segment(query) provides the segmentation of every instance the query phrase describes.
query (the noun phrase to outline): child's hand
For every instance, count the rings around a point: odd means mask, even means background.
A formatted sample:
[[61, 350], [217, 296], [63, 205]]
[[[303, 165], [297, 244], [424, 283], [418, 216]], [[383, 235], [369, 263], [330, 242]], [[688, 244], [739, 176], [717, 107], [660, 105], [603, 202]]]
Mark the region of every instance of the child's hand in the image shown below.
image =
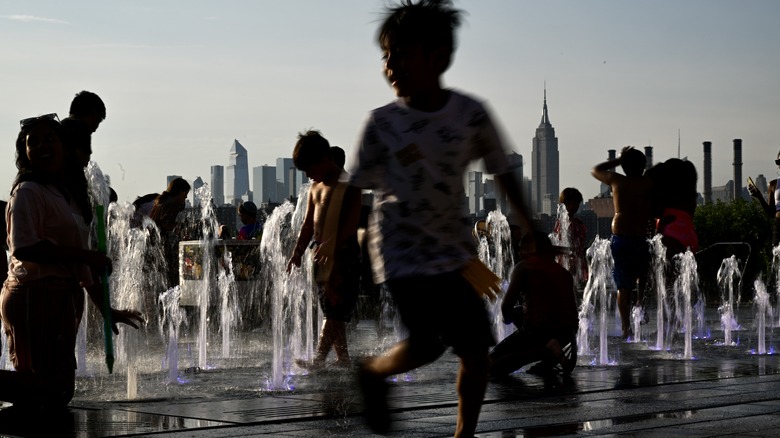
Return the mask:
[[111, 308], [111, 314], [112, 330], [115, 334], [119, 334], [117, 323], [123, 323], [137, 329], [142, 325], [146, 323], [140, 312], [135, 310], [118, 310]]
[[761, 193], [757, 187], [755, 185], [749, 184], [747, 188], [748, 191], [751, 196], [757, 198], [762, 197]]

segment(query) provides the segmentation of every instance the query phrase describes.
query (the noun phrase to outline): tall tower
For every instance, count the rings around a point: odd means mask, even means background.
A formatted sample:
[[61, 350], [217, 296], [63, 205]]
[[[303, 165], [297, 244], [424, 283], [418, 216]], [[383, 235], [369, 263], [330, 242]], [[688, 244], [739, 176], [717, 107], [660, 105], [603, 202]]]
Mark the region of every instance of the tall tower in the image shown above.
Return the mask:
[[247, 151], [235, 138], [230, 150], [230, 159], [227, 168], [226, 183], [227, 181], [226, 200], [229, 204], [237, 205], [242, 202], [242, 196], [249, 192], [249, 176]]
[[262, 203], [267, 202], [279, 202], [277, 194], [276, 167], [264, 165], [253, 168], [253, 193], [254, 201], [258, 206]]
[[651, 146], [644, 146], [644, 151], [646, 159], [646, 165], [645, 170], [650, 169], [653, 165], [653, 147]]
[[292, 158], [277, 158], [276, 163], [276, 169], [277, 191], [278, 202], [281, 202], [291, 196], [291, 193], [295, 193], [294, 181], [291, 178], [295, 169]]
[[482, 176], [482, 172], [476, 171], [468, 171], [468, 188], [469, 210], [469, 214], [479, 214], [481, 209], [482, 198], [484, 194]]
[[532, 154], [532, 197], [531, 202], [534, 213], [545, 213], [553, 216], [556, 212], [543, 210], [543, 201], [548, 194], [557, 199], [559, 192], [559, 161], [558, 140], [555, 136], [555, 132], [549, 120], [546, 98], [546, 85], [544, 91], [543, 113], [541, 122], [533, 139]]
[[734, 185], [733, 200], [741, 199], [742, 195], [742, 139], [733, 139], [734, 156], [734, 160], [733, 164], [734, 168]]
[[704, 172], [703, 180], [704, 186], [704, 191], [703, 195], [705, 204], [712, 204], [712, 154], [711, 149], [712, 143], [706, 140], [703, 144], [703, 152], [704, 164], [703, 162]]
[[211, 177], [210, 180], [210, 186], [212, 193], [212, 198], [215, 205], [220, 207], [225, 204], [224, 189], [224, 166], [219, 165], [215, 165], [210, 168]]

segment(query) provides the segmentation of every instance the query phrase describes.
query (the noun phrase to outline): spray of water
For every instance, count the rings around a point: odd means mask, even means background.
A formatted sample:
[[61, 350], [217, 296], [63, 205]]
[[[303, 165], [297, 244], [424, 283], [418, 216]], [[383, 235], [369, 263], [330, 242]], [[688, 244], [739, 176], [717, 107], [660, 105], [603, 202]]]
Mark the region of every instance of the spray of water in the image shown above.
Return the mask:
[[603, 365], [609, 364], [608, 353], [607, 324], [607, 305], [609, 297], [608, 291], [614, 288], [611, 272], [613, 267], [613, 261], [611, 253], [609, 240], [602, 239], [597, 236], [592, 245], [587, 251], [587, 256], [590, 261], [589, 277], [584, 290], [583, 298], [579, 311], [579, 327], [577, 335], [578, 343], [578, 352], [580, 356], [594, 354], [589, 342], [589, 336], [592, 330], [593, 324], [598, 313], [599, 330], [598, 364]]
[[305, 216], [309, 185], [304, 185], [299, 194], [297, 207], [287, 202], [275, 209], [266, 222], [261, 243], [261, 258], [264, 269], [263, 279], [269, 297], [271, 312], [271, 336], [273, 340], [272, 373], [266, 384], [269, 390], [282, 390], [289, 389], [290, 381], [292, 357], [313, 358], [313, 334], [317, 326], [314, 321], [313, 310], [315, 306], [314, 289], [309, 261], [304, 260], [301, 265], [301, 269], [294, 269], [288, 274], [285, 269]]
[[755, 295], [754, 300], [756, 311], [755, 323], [757, 332], [757, 339], [756, 354], [767, 354], [766, 341], [766, 322], [767, 318], [771, 321], [773, 318], [772, 313], [772, 309], [769, 302], [769, 295], [763, 281], [758, 277], [754, 282]]
[[673, 261], [675, 269], [677, 273], [674, 284], [675, 322], [674, 326], [678, 327], [678, 331], [682, 331], [684, 338], [684, 342], [683, 359], [693, 359], [692, 348], [692, 323], [693, 319], [692, 304], [692, 297], [698, 294], [698, 283], [697, 264], [693, 254], [689, 249], [686, 252], [675, 256]]
[[721, 316], [721, 325], [724, 332], [724, 345], [730, 346], [734, 344], [732, 340], [732, 332], [739, 329], [734, 310], [734, 304], [739, 302], [739, 290], [737, 290], [737, 294], [735, 298], [735, 282], [738, 286], [741, 275], [736, 257], [734, 255], [723, 260], [717, 274], [718, 283], [721, 290], [721, 305], [718, 310]]
[[501, 303], [503, 296], [508, 287], [511, 270], [515, 262], [512, 249], [510, 227], [507, 219], [499, 210], [489, 212], [486, 221], [486, 225], [488, 232], [486, 236], [479, 236], [478, 257], [492, 272], [502, 280], [502, 293], [493, 303], [489, 304], [495, 334], [499, 342], [505, 338], [515, 330], [514, 325], [507, 325], [503, 323], [501, 312]]

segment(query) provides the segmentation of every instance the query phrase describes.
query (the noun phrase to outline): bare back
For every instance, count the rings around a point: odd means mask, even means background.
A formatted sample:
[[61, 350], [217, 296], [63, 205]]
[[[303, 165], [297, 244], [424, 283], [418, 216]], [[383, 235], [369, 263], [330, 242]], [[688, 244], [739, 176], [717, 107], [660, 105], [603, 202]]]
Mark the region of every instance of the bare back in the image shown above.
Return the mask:
[[328, 185], [323, 182], [313, 182], [309, 191], [310, 203], [309, 208], [313, 209], [312, 213], [313, 225], [313, 240], [320, 242], [337, 237], [335, 236], [323, 236], [323, 228], [327, 212], [336, 184]]
[[651, 217], [652, 211], [650, 196], [652, 182], [648, 176], [627, 176], [617, 173], [612, 173], [609, 183], [612, 189], [615, 212], [612, 223], [612, 233], [617, 235], [640, 236], [646, 235], [648, 221]]

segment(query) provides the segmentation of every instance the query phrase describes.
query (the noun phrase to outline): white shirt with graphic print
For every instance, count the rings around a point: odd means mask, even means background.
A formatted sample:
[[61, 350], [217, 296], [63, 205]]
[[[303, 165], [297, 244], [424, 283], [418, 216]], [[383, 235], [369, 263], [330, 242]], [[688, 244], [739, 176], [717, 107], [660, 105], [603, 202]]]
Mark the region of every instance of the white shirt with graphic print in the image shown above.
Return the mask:
[[425, 112], [410, 108], [400, 99], [371, 112], [363, 132], [350, 178], [350, 185], [374, 191], [374, 205], [369, 221], [369, 249], [375, 283], [381, 283], [389, 279], [442, 274], [462, 268], [476, 253], [464, 188], [464, 176], [473, 160], [483, 159], [487, 173], [504, 174], [510, 170], [507, 155], [496, 129], [483, 104], [459, 92], [450, 90], [450, 96], [445, 106], [437, 112]]

